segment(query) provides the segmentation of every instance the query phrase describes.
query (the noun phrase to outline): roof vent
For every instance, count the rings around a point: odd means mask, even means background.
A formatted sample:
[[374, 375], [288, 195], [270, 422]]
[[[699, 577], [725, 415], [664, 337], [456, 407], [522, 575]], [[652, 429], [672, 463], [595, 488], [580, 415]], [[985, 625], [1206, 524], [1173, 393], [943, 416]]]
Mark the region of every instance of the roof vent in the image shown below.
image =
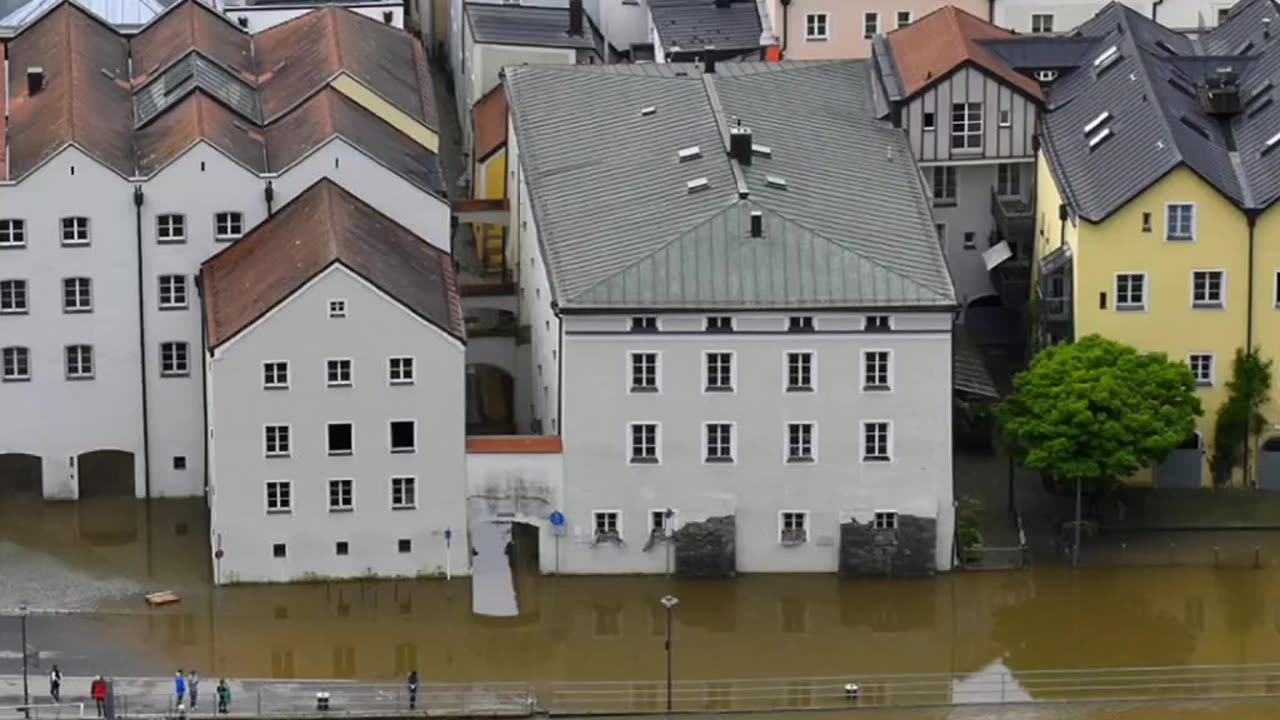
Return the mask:
[[640, 111], [640, 115], [645, 117], [655, 115], [657, 111], [656, 106], [649, 106], [643, 107]]
[[767, 175], [765, 179], [765, 183], [767, 187], [782, 189], [787, 189], [788, 184], [786, 179], [779, 176], [771, 175]]
[[1112, 130], [1109, 128], [1104, 128], [1088, 139], [1088, 146], [1091, 151], [1107, 139], [1113, 135]]
[[750, 233], [752, 238], [759, 238], [763, 236], [763, 213], [760, 211], [752, 211], [750, 215]]
[[1276, 133], [1276, 134], [1267, 139], [1264, 144], [1264, 148], [1261, 154], [1265, 156], [1276, 148], [1280, 143], [1280, 133]]
[[773, 154], [772, 148], [768, 146], [757, 144], [752, 144], [751, 149], [753, 155], [764, 157], [771, 158]]
[[1052, 82], [1057, 79], [1059, 73], [1057, 70], [1047, 69], [1043, 69], [1035, 71], [1035, 79], [1042, 83], [1047, 83]]
[[394, 15], [393, 11], [384, 11], [382, 14], [382, 18], [384, 23], [389, 25], [393, 23]]
[[753, 153], [752, 133], [751, 129], [741, 125], [740, 120], [738, 125], [730, 128], [730, 144], [729, 153], [740, 165], [751, 165]]
[[32, 66], [27, 68], [27, 77], [28, 95], [31, 96], [35, 95], [43, 89], [45, 82], [45, 74], [43, 68], [39, 66]]
[[687, 192], [692, 193], [706, 189], [710, 187], [710, 183], [708, 177], [701, 177], [688, 181], [686, 184]]
[[1109, 111], [1104, 111], [1083, 127], [1083, 133], [1087, 135], [1091, 134], [1105, 122], [1111, 118]]
[[584, 13], [583, 4], [583, 0], [569, 0], [568, 25], [567, 34], [571, 36], [577, 36], [579, 37], [583, 35], [583, 19]]
[[244, 29], [248, 29], [249, 25], [249, 18], [243, 15], [236, 18], [238, 26]]
[[1095, 75], [1099, 76], [1108, 68], [1120, 59], [1120, 54], [1117, 46], [1113, 45], [1102, 52], [1093, 62], [1093, 67]]
[[701, 157], [700, 146], [690, 146], [682, 149], [678, 151], [678, 158], [681, 162], [694, 159]]

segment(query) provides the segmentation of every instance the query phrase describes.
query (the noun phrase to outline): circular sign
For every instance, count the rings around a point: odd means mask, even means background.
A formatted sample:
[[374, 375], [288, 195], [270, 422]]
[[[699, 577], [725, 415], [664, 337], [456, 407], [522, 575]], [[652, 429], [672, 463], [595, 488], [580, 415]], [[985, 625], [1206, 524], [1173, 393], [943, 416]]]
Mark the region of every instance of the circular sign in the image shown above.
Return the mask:
[[220, 548], [215, 551], [215, 559], [222, 559], [224, 556], [224, 551]]
[[452, 532], [451, 528], [447, 528], [444, 532], [444, 536], [447, 541], [451, 540], [452, 536]]
[[565, 523], [565, 517], [560, 511], [553, 511], [548, 518], [553, 526], [563, 526]]

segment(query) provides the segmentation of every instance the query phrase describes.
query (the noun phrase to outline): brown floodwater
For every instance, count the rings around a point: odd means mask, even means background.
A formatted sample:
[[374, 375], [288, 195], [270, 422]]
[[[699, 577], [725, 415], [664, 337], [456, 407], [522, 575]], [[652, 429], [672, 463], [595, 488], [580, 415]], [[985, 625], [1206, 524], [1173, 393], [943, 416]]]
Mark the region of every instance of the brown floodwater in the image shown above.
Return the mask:
[[[475, 614], [470, 579], [210, 587], [205, 513], [202, 501], [88, 501], [54, 504], [0, 498], [0, 612], [24, 602], [37, 609], [75, 609], [72, 615], [36, 616], [29, 621], [30, 642], [68, 674], [166, 675], [176, 667], [198, 667], [206, 677], [397, 679], [416, 668], [430, 682], [652, 680], [664, 677], [666, 616], [657, 599], [674, 593], [674, 674], [683, 679], [793, 678], [921, 673], [971, 673], [996, 666], [1017, 675], [1051, 669], [1280, 663], [1280, 567], [1252, 568], [1246, 560], [1229, 567], [1159, 567], [1079, 570], [1050, 565], [1023, 572], [959, 573], [921, 581], [843, 580], [827, 575], [744, 576], [732, 581], [676, 581], [663, 577], [543, 577], [519, 571], [512, 583], [490, 585], [515, 589], [518, 615], [499, 617]], [[1143, 704], [852, 713], [862, 720], [1016, 718], [1092, 720], [1280, 717], [1280, 702], [1238, 702], [1149, 707]], [[16, 672], [16, 620], [0, 620], [0, 674]], [[177, 605], [148, 610], [141, 594], [172, 589], [183, 596]], [[530, 548], [522, 546], [512, 557], [528, 558]]]

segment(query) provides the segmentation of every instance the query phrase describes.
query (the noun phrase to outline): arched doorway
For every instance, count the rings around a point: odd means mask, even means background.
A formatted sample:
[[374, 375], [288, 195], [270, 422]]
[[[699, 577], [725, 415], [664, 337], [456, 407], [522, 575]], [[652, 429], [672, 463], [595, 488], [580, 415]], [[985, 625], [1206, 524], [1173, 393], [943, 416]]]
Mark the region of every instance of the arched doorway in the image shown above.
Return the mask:
[[1258, 459], [1257, 478], [1259, 488], [1269, 490], [1280, 490], [1280, 434], [1269, 438], [1261, 444]]
[[1155, 473], [1155, 484], [1159, 489], [1198, 489], [1202, 487], [1203, 453], [1203, 441], [1200, 433], [1194, 432], [1157, 467]]
[[109, 497], [135, 497], [135, 458], [133, 453], [124, 451], [104, 449], [83, 453], [77, 457], [76, 465], [80, 499]]
[[41, 456], [19, 453], [0, 454], [0, 496], [13, 495], [28, 495], [41, 496], [43, 491], [42, 468], [42, 460]]
[[466, 431], [468, 435], [511, 434], [515, 432], [514, 412], [514, 380], [511, 374], [496, 365], [484, 364], [473, 364], [467, 366], [466, 379]]

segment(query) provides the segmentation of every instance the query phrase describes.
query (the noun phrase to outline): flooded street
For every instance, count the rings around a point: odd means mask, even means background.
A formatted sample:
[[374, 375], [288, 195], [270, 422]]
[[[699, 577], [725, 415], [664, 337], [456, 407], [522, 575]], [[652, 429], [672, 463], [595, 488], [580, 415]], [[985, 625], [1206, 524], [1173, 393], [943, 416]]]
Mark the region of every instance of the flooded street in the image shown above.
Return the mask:
[[[664, 677], [666, 616], [657, 598], [676, 594], [674, 668], [678, 678], [715, 680], [973, 672], [1000, 667], [1017, 676], [1050, 669], [1280, 663], [1280, 568], [1249, 568], [1246, 551], [1233, 568], [1156, 567], [1073, 571], [1051, 565], [1024, 572], [960, 573], [924, 581], [842, 581], [833, 576], [746, 576], [732, 582], [679, 582], [660, 577], [542, 577], [522, 572], [506, 581], [476, 580], [463, 579], [212, 588], [201, 501], [41, 503], [6, 500], [0, 508], [0, 608], [73, 609], [78, 614], [30, 618], [29, 640], [43, 664], [58, 662], [66, 674], [163, 675], [178, 667], [198, 667], [206, 677], [399, 679], [415, 668], [428, 682], [654, 680]], [[1138, 707], [1096, 706], [857, 712], [857, 718], [1141, 720], [1181, 717], [1280, 717], [1280, 703], [1241, 700], [1228, 714], [1176, 703], [1154, 714]], [[496, 570], [529, 554], [520, 532], [509, 550], [510, 529], [495, 525], [480, 552]], [[20, 672], [18, 620], [0, 618], [0, 675]], [[148, 610], [141, 594], [156, 590], [177, 590], [181, 603]]]

